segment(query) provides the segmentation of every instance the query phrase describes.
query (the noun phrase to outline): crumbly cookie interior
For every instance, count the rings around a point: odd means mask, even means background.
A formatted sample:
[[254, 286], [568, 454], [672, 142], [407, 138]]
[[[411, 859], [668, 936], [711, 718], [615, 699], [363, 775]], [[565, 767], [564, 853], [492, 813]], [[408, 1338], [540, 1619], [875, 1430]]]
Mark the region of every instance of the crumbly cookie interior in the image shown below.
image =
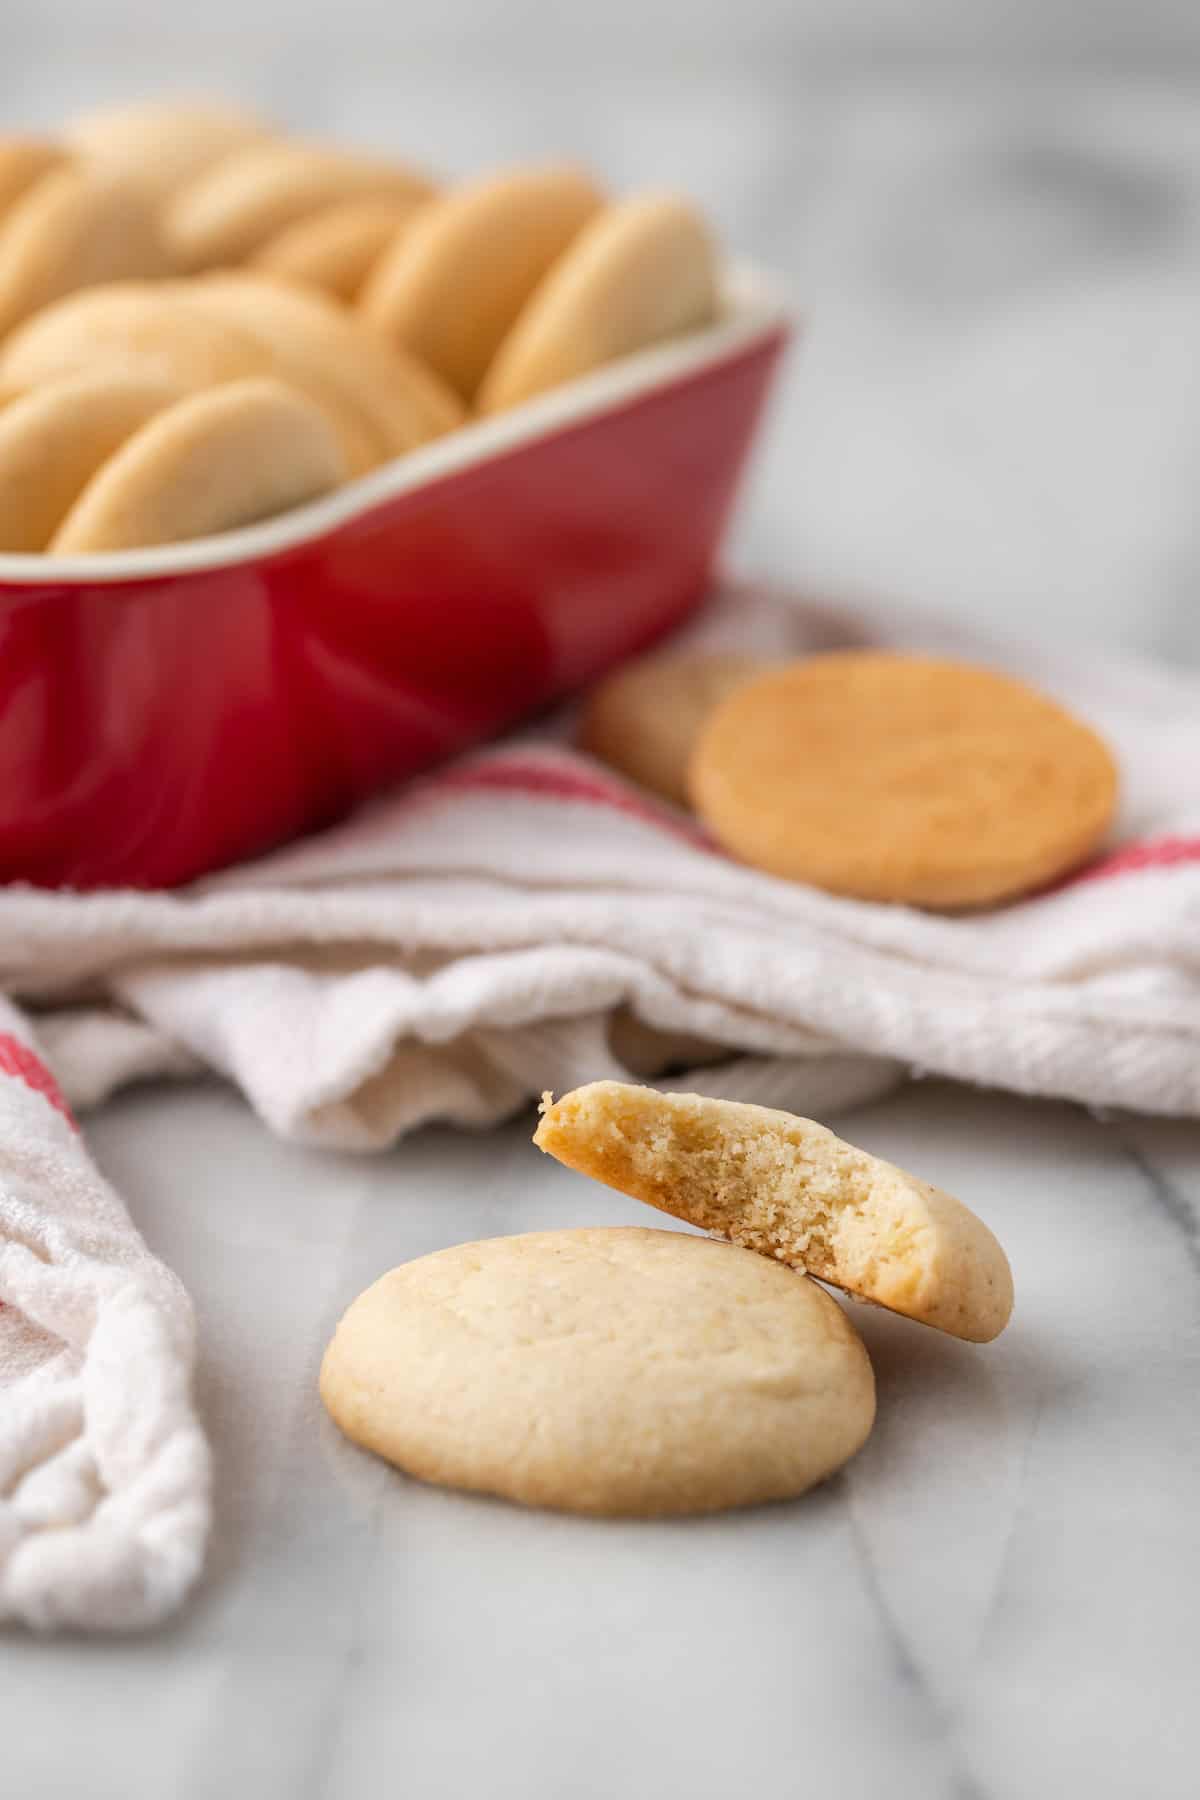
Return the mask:
[[[831, 1278], [844, 1252], [847, 1224], [876, 1237], [878, 1222], [869, 1216], [880, 1204], [877, 1160], [846, 1144], [815, 1122], [797, 1119], [784, 1128], [764, 1125], [764, 1108], [715, 1108], [695, 1096], [671, 1096], [668, 1108], [654, 1091], [600, 1083], [558, 1102], [559, 1122], [550, 1127], [544, 1120], [535, 1141], [548, 1150], [564, 1127], [588, 1137], [595, 1165], [588, 1172], [647, 1201], [740, 1244]], [[739, 1111], [746, 1115], [742, 1129], [730, 1124]]]

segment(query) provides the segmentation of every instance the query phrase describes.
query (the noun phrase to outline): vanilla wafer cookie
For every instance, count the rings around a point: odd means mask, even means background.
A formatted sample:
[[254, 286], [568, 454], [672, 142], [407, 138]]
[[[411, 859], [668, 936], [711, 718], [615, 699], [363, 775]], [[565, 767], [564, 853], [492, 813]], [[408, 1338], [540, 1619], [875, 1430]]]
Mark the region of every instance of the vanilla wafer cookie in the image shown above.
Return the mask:
[[986, 1225], [959, 1201], [895, 1166], [846, 1143], [817, 1122], [760, 1106], [601, 1080], [568, 1093], [556, 1102], [546, 1095], [534, 1143], [564, 1164], [666, 1212], [896, 1312], [970, 1341], [990, 1341], [1006, 1326], [1014, 1303], [1011, 1271], [1001, 1246]]
[[815, 656], [766, 673], [727, 696], [701, 731], [688, 775], [691, 799], [715, 836], [731, 853], [769, 872], [852, 897], [950, 910], [1000, 903], [1035, 889], [1076, 867], [1098, 848], [1112, 821], [1118, 792], [1113, 756], [1094, 731], [1052, 700], [1001, 673], [941, 659], [876, 651], [847, 651]]
[[226, 158], [179, 193], [167, 209], [165, 220], [168, 241], [184, 269], [230, 267], [243, 263], [287, 227], [338, 201], [377, 199], [412, 202], [428, 197], [432, 190], [427, 178], [404, 166], [336, 150], [285, 141], [256, 144]]
[[807, 1278], [735, 1247], [677, 1231], [595, 1228], [533, 1233], [456, 1246], [395, 1268], [355, 1300], [341, 1321], [322, 1363], [319, 1392], [331, 1417], [353, 1441], [424, 1481], [502, 1496], [520, 1504], [605, 1517], [671, 1517], [796, 1497], [831, 1474], [862, 1446], [875, 1417], [874, 1379], [865, 1348], [836, 1301]]
[[160, 203], [231, 154], [270, 136], [270, 128], [252, 113], [223, 103], [201, 100], [169, 99], [102, 109], [70, 120], [63, 134], [68, 144], [103, 168], [133, 178]]
[[360, 306], [369, 322], [423, 359], [469, 402], [496, 350], [531, 293], [602, 203], [602, 195], [587, 175], [569, 166], [514, 170], [469, 183], [444, 194], [420, 212], [392, 250], [376, 265], [363, 290]]
[[485, 413], [501, 410], [652, 344], [711, 323], [717, 311], [716, 256], [710, 233], [695, 208], [673, 195], [646, 194], [609, 206], [589, 223], [529, 300], [496, 350], [478, 392], [478, 409]]
[[346, 465], [331, 424], [315, 404], [275, 380], [235, 382], [184, 398], [140, 428], [101, 468], [85, 488], [50, 542], [51, 554], [82, 554], [188, 541], [251, 524], [328, 493], [347, 477]]
[[29, 390], [0, 409], [0, 552], [43, 552], [87, 483], [106, 460], [148, 420], [179, 398], [179, 390], [147, 376], [102, 370], [69, 376]]
[[0, 220], [0, 337], [53, 301], [76, 290], [125, 277], [158, 277], [171, 270], [153, 207], [136, 184], [69, 164], [51, 170], [33, 183]]
[[35, 183], [54, 170], [68, 165], [71, 160], [67, 151], [60, 145], [49, 140], [30, 137], [0, 136], [0, 221], [9, 210]]
[[399, 455], [461, 423], [465, 412], [455, 394], [417, 359], [378, 337], [362, 321], [319, 293], [303, 291], [277, 280], [247, 271], [212, 275], [190, 284], [189, 293], [195, 304], [251, 333], [287, 363], [318, 377], [366, 422], [387, 455]]
[[0, 353], [0, 377], [32, 383], [73, 371], [105, 368], [151, 377], [190, 391], [241, 379], [272, 375], [285, 379], [323, 408], [336, 430], [352, 474], [371, 468], [391, 454], [390, 444], [310, 359], [289, 355], [286, 335], [249, 329], [227, 309], [204, 305], [204, 285], [194, 279], [150, 284], [122, 283], [89, 289], [39, 313], [14, 335]]
[[371, 199], [334, 203], [276, 233], [250, 260], [249, 267], [302, 286], [316, 288], [347, 305], [354, 303], [376, 262], [400, 240], [401, 234], [418, 214], [423, 201], [403, 202]]
[[577, 735], [580, 747], [638, 783], [682, 807], [688, 806], [687, 773], [693, 748], [702, 727], [716, 707], [735, 687], [763, 671], [763, 661], [731, 652], [661, 652], [621, 666], [599, 684], [586, 698]]

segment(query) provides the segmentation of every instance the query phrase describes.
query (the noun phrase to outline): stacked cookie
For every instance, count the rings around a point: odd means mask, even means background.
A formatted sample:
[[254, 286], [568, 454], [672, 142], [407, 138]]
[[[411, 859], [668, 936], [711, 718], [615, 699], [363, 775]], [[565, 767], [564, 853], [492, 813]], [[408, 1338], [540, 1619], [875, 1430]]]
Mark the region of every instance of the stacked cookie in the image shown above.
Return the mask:
[[491, 414], [656, 341], [709, 323], [716, 314], [716, 255], [705, 225], [684, 201], [658, 194], [611, 202], [584, 172], [565, 165], [518, 169], [439, 189], [425, 174], [392, 162], [288, 138], [233, 108], [153, 104], [90, 116], [69, 126], [61, 144], [16, 138], [0, 149], [0, 551], [97, 552], [160, 544], [232, 529], [312, 499], [457, 427], [473, 414]]
[[807, 1120], [758, 1107], [601, 1081], [544, 1105], [535, 1143], [568, 1166], [727, 1240], [634, 1228], [546, 1232], [455, 1247], [393, 1270], [349, 1307], [327, 1351], [321, 1373], [321, 1394], [334, 1420], [351, 1439], [420, 1478], [567, 1511], [620, 1516], [674, 1516], [793, 1497], [830, 1475], [862, 1446], [875, 1419], [874, 1378], [866, 1349], [843, 1310], [810, 1276], [928, 1326], [970, 1341], [987, 1342], [1006, 1327], [1012, 1308], [1012, 1278], [1003, 1251], [987, 1227], [958, 1201]]
[[[144, 283], [130, 282], [87, 288], [43, 310], [14, 332], [0, 350], [0, 382], [11, 397], [0, 411], [0, 459], [15, 497], [19, 489], [37, 496], [37, 504], [0, 524], [0, 549], [79, 553], [165, 543], [235, 528], [328, 492], [349, 478], [406, 452], [460, 423], [463, 409], [435, 375], [322, 298], [241, 274]], [[69, 463], [55, 462], [61, 436], [73, 439]], [[173, 450], [184, 439], [190, 448], [182, 457]]]
[[[164, 196], [164, 234], [178, 266], [191, 271], [246, 266], [285, 282], [319, 290], [356, 311], [383, 336], [424, 360], [473, 410], [492, 413], [655, 341], [710, 322], [716, 311], [715, 255], [707, 230], [695, 210], [674, 196], [650, 194], [612, 203], [585, 172], [566, 164], [514, 169], [440, 189], [423, 173], [359, 155], [272, 137], [261, 128], [198, 169], [193, 164]], [[217, 141], [230, 127], [225, 114], [215, 119]], [[192, 136], [201, 135], [195, 112], [189, 115]]]
[[137, 181], [97, 165], [65, 143], [29, 137], [0, 137], [0, 337], [43, 306], [81, 287], [124, 277], [152, 277], [167, 274], [172, 264], [154, 201]]
[[1054, 701], [995, 671], [935, 658], [856, 649], [822, 654], [774, 667], [738, 656], [656, 656], [621, 668], [591, 695], [582, 712], [580, 746], [673, 803], [692, 806], [723, 849], [764, 871], [855, 899], [896, 903], [949, 912], [1000, 904], [1042, 887], [1085, 863], [1105, 838], [1115, 813], [1118, 784], [1115, 760], [1097, 733]]

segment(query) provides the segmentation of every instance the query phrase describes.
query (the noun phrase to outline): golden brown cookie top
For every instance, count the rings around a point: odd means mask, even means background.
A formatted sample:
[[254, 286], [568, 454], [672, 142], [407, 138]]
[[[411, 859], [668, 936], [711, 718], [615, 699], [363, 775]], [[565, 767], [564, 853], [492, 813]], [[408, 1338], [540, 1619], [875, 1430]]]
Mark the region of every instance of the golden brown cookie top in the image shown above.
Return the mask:
[[818, 656], [778, 669], [742, 686], [716, 710], [699, 738], [688, 777], [692, 800], [718, 840], [736, 856], [764, 870], [848, 896], [949, 910], [997, 903], [1036, 888], [1076, 867], [1096, 849], [1111, 824], [1118, 790], [1114, 759], [1097, 734], [1055, 702], [1005, 675], [957, 662], [881, 651], [849, 651]]

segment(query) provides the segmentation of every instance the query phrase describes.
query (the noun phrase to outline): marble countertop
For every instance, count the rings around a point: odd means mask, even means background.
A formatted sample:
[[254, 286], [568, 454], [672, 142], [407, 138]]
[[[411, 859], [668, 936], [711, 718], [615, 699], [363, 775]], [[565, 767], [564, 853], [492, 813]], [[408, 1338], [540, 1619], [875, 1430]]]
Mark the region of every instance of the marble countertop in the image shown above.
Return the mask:
[[869, 1444], [841, 1475], [796, 1503], [684, 1524], [607, 1524], [534, 1513], [413, 1484], [342, 1441], [319, 1410], [314, 1376], [341, 1307], [384, 1268], [458, 1240], [553, 1226], [644, 1221], [645, 1210], [534, 1153], [528, 1118], [482, 1137], [427, 1130], [379, 1160], [341, 1160], [276, 1144], [230, 1093], [203, 1087], [124, 1098], [93, 1123], [90, 1140], [151, 1240], [192, 1289], [203, 1330], [199, 1396], [219, 1466], [217, 1531], [206, 1579], [184, 1617], [136, 1643], [0, 1639], [5, 1794], [135, 1800], [252, 1794], [260, 1800], [355, 1800], [393, 1785], [418, 1800], [630, 1800], [788, 1793], [911, 1800], [1027, 1800], [1045, 1795], [1191, 1800], [1200, 1743], [1194, 1696], [1200, 1659], [1200, 1433], [1200, 1132], [1188, 1125], [1093, 1119], [1078, 1110], [919, 1083], [844, 1120], [851, 1137], [957, 1191], [994, 1226], [1012, 1256], [1018, 1300], [1013, 1325], [993, 1347], [972, 1347], [863, 1307], [852, 1309], [877, 1366], [879, 1417]]
[[[527, 1119], [485, 1138], [427, 1130], [379, 1160], [334, 1159], [276, 1143], [231, 1093], [205, 1086], [125, 1097], [89, 1123], [89, 1140], [150, 1241], [195, 1295], [203, 1337], [198, 1394], [218, 1462], [217, 1527], [203, 1587], [172, 1627], [132, 1643], [0, 1637], [0, 1790], [18, 1800], [356, 1799], [395, 1787], [414, 1800], [637, 1800], [811, 1793], [837, 1800], [1192, 1800], [1200, 1757], [1200, 1131], [919, 1083], [843, 1122], [847, 1135], [962, 1194], [1010, 1249], [1019, 1303], [1009, 1332], [980, 1349], [856, 1308], [878, 1370], [880, 1416], [870, 1444], [842, 1475], [797, 1504], [683, 1525], [607, 1525], [532, 1514], [411, 1484], [339, 1440], [315, 1400], [318, 1357], [342, 1306], [387, 1266], [458, 1240], [556, 1225], [632, 1222], [641, 1210], [532, 1153]], [[743, 564], [1036, 630], [1200, 658], [1196, 473], [1200, 450], [1200, 108], [1177, 68], [1118, 82], [1095, 70], [869, 60], [869, 34], [838, 53], [831, 10], [765, 0], [735, 10], [620, 0], [576, 53], [565, 20], [544, 39], [530, 9], [457, 1], [411, 38], [405, 10], [350, 0], [337, 36], [273, 1], [259, 10], [220, 0], [156, 26], [136, 1], [17, 3], [5, 23], [0, 99], [8, 125], [172, 81], [245, 95], [301, 123], [461, 168], [573, 148], [621, 184], [670, 181], [703, 197], [733, 244], [784, 273], [809, 317], [734, 540]], [[927, 3], [928, 49], [964, 12]], [[900, 11], [880, 0], [871, 13], [892, 31]]]

